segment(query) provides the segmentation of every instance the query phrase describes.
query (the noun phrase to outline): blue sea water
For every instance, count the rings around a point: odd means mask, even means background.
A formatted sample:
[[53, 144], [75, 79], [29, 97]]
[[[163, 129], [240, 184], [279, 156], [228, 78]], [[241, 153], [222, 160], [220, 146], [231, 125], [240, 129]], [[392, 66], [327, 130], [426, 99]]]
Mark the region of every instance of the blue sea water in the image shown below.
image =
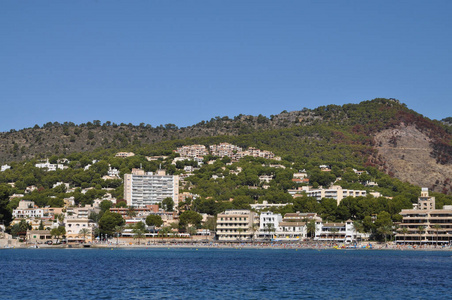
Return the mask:
[[434, 251], [319, 250], [271, 249], [178, 249], [147, 249], [9, 249], [0, 251], [0, 299], [431, 299], [447, 299], [452, 297], [452, 252]]

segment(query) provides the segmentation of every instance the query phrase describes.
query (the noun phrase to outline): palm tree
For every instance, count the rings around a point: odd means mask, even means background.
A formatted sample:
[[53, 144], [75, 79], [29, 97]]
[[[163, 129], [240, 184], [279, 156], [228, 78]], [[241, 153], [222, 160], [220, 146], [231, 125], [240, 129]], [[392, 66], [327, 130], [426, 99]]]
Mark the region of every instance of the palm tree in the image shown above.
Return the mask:
[[270, 236], [271, 233], [275, 231], [274, 224], [272, 223], [266, 223], [266, 226], [265, 224], [267, 234]]
[[59, 214], [57, 218], [60, 224], [62, 224], [65, 218], [64, 214]]
[[237, 229], [237, 230], [239, 234], [239, 241], [241, 241], [243, 230], [244, 232], [244, 229], [240, 227], [240, 228]]
[[438, 245], [438, 232], [440, 228], [441, 230], [441, 225], [437, 224], [436, 224], [432, 227], [435, 229], [436, 233], [436, 248]]
[[406, 244], [406, 234], [409, 232], [408, 228], [404, 227], [401, 229], [401, 232], [404, 236], [404, 244]]
[[[357, 220], [353, 222], [353, 227], [357, 233], [363, 233], [365, 232], [364, 226], [362, 221], [361, 220]], [[358, 239], [358, 234], [357, 235], [357, 241]], [[361, 236], [360, 237], [361, 239]]]
[[135, 217], [137, 214], [133, 207], [129, 207], [128, 211], [127, 212], [127, 216], [130, 217]]
[[163, 237], [164, 239], [165, 235], [169, 235], [167, 234], [171, 231], [171, 227], [165, 226], [166, 227], [162, 227], [159, 231], [158, 233], [162, 238], [163, 241]]
[[188, 227], [187, 231], [192, 239], [193, 239], [193, 236], [196, 235], [197, 231], [196, 227], [192, 226]]
[[84, 228], [80, 230], [79, 233], [80, 234], [83, 236], [83, 242], [86, 243], [86, 234], [87, 236], [90, 232], [90, 230], [86, 228]]
[[338, 234], [339, 230], [339, 229], [335, 227], [334, 227], [330, 229], [331, 234], [332, 232], [333, 238], [333, 245], [335, 242], [335, 237], [337, 232]]
[[425, 226], [418, 226], [419, 236], [419, 240], [421, 246], [422, 243], [422, 235], [425, 231]]
[[117, 244], [119, 244], [119, 235], [122, 233], [124, 226], [115, 226], [114, 230], [117, 237]]
[[254, 242], [255, 233], [259, 228], [259, 224], [255, 223], [253, 223], [251, 228], [252, 232], [252, 241]]
[[316, 227], [315, 226], [315, 222], [314, 220], [310, 220], [310, 221], [306, 223], [307, 234], [308, 234], [311, 239], [313, 239], [315, 235], [315, 231]]
[[390, 226], [383, 226], [379, 228], [378, 227], [378, 232], [384, 236], [385, 244], [387, 243], [387, 235], [390, 235], [392, 231], [392, 227]]
[[143, 230], [138, 228], [135, 228], [134, 230], [133, 228], [134, 238], [138, 239], [138, 243], [140, 246], [140, 240], [145, 237]]

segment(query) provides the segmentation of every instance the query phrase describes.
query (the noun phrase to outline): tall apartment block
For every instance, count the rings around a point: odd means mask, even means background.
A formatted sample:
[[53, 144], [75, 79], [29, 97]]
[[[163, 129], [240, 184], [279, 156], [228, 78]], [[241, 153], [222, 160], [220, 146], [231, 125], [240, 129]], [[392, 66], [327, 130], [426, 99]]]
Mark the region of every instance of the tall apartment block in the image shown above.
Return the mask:
[[146, 205], [158, 204], [162, 202], [164, 198], [170, 197], [172, 198], [176, 207], [178, 206], [179, 194], [179, 176], [175, 175], [166, 175], [165, 170], [160, 170], [155, 174], [152, 172], [145, 172], [140, 169], [132, 169], [132, 174], [124, 174], [124, 198], [127, 202], [127, 205], [138, 208], [146, 207]]

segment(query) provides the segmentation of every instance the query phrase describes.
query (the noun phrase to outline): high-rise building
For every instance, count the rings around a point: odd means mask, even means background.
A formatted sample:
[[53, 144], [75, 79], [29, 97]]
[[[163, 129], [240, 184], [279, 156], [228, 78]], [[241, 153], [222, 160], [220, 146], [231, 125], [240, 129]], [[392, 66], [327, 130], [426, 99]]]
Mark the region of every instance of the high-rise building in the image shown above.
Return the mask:
[[130, 206], [139, 208], [146, 207], [146, 205], [159, 204], [166, 198], [169, 197], [173, 199], [174, 203], [174, 207], [178, 207], [179, 183], [179, 176], [175, 175], [166, 175], [165, 170], [160, 170], [155, 174], [152, 172], [145, 172], [140, 169], [132, 169], [132, 174], [124, 174], [124, 198], [127, 202], [127, 205]]

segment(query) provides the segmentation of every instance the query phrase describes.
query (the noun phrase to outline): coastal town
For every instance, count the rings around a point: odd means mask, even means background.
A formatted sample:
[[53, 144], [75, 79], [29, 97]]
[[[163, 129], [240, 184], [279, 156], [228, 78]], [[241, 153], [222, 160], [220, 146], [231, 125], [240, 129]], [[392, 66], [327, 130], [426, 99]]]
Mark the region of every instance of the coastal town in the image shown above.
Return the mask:
[[[152, 173], [139, 168], [132, 168], [130, 173], [121, 175], [119, 169], [109, 166], [102, 180], [122, 180], [123, 197], [113, 197], [111, 188], [103, 188], [105, 192], [88, 204], [76, 203], [74, 196], [64, 198], [64, 204], [58, 207], [46, 206], [40, 207], [26, 196], [39, 188], [35, 186], [26, 186], [23, 194], [12, 194], [9, 201], [17, 201], [17, 206], [12, 211], [11, 232], [7, 233], [6, 226], [0, 225], [0, 247], [95, 247], [108, 245], [125, 246], [139, 246], [171, 243], [179, 245], [194, 243], [208, 245], [253, 245], [257, 244], [302, 245], [329, 247], [367, 247], [373, 243], [371, 232], [365, 230], [364, 224], [351, 218], [341, 221], [335, 221], [322, 218], [317, 212], [309, 211], [284, 212], [285, 208], [294, 204], [289, 201], [255, 201], [246, 208], [229, 208], [215, 214], [199, 213], [189, 204], [201, 196], [185, 188], [190, 185], [188, 180], [205, 165], [212, 165], [223, 159], [226, 166], [235, 166], [219, 174], [211, 174], [211, 182], [223, 179], [226, 173], [238, 176], [244, 169], [233, 165], [246, 157], [268, 162], [269, 173], [258, 176], [257, 184], [247, 189], [269, 189], [275, 177], [274, 170], [288, 168], [280, 163], [281, 159], [271, 152], [251, 147], [245, 150], [229, 143], [221, 143], [217, 145], [190, 145], [177, 148], [171, 162], [182, 170], [178, 175], [171, 175], [161, 168]], [[421, 195], [411, 208], [400, 210], [400, 222], [386, 222], [384, 214], [370, 216], [370, 222], [381, 225], [378, 229], [384, 236], [382, 247], [408, 245], [415, 247], [450, 247], [452, 220], [452, 206], [446, 205], [439, 210], [435, 205], [435, 197], [429, 195], [428, 188], [422, 188]], [[355, 176], [366, 179], [362, 190], [346, 189], [332, 182], [329, 186], [312, 186], [307, 170], [294, 170], [289, 180], [297, 186], [286, 190], [292, 199], [307, 198], [320, 204], [324, 199], [331, 199], [331, 205], [339, 206], [344, 199], [363, 197], [372, 198], [385, 197], [380, 193], [371, 189], [379, 185], [371, 179], [364, 170], [351, 169]], [[35, 167], [50, 172], [68, 169], [69, 159], [61, 158], [55, 165], [47, 161], [36, 163]], [[55, 182], [53, 189], [62, 189], [69, 195], [78, 189], [67, 182]], [[118, 152], [114, 158], [125, 159], [136, 156], [131, 152]], [[319, 172], [326, 174], [331, 172], [331, 165], [318, 165]], [[145, 160], [161, 162], [167, 160], [168, 156], [153, 156]], [[79, 188], [81, 194], [92, 193], [93, 187]], [[82, 168], [87, 171], [99, 162], [94, 160]], [[4, 164], [0, 171], [6, 172], [12, 167]]]

